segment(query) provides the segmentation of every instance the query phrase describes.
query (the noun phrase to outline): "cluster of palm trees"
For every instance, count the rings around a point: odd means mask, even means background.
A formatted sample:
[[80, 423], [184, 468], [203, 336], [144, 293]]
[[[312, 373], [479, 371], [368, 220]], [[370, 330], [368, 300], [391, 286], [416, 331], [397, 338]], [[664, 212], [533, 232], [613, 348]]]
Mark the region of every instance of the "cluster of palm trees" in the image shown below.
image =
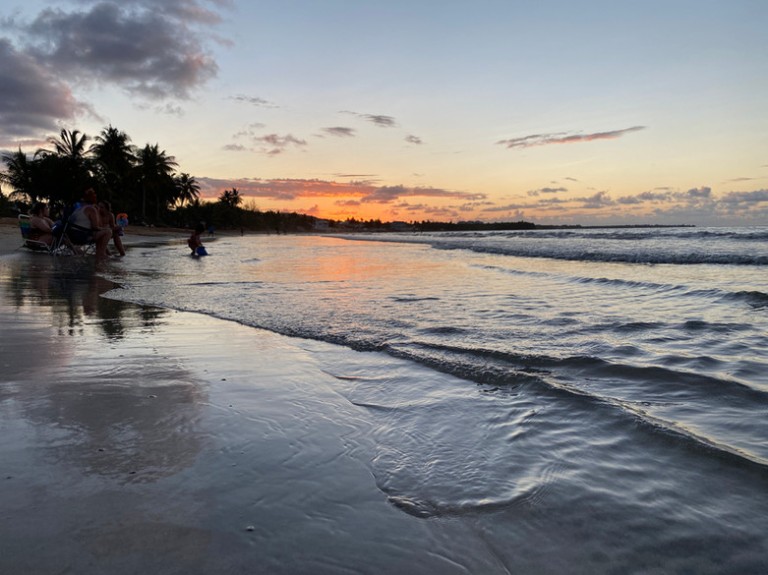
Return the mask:
[[47, 201], [55, 207], [61, 207], [77, 201], [87, 187], [92, 186], [97, 190], [100, 199], [109, 199], [115, 210], [131, 214], [133, 219], [162, 223], [173, 209], [199, 202], [200, 187], [192, 175], [176, 172], [177, 164], [174, 157], [169, 155], [156, 144], [138, 148], [132, 145], [129, 135], [109, 125], [92, 142], [90, 137], [78, 131], [61, 130], [59, 137], [49, 138], [48, 142], [52, 149], [39, 149], [30, 157], [20, 149], [16, 152], [1, 155], [6, 169], [0, 173], [0, 183], [14, 189], [8, 197], [25, 202]]

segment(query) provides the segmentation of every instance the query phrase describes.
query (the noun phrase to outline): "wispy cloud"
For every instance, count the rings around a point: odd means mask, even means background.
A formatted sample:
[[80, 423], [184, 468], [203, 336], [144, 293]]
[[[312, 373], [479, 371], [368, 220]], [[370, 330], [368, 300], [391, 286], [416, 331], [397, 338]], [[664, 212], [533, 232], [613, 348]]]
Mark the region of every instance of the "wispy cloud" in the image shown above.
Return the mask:
[[356, 131], [352, 128], [346, 127], [340, 127], [327, 127], [322, 129], [323, 132], [332, 136], [341, 137], [353, 137], [356, 135]]
[[345, 110], [338, 113], [351, 115], [365, 120], [379, 127], [388, 128], [396, 127], [397, 123], [394, 117], [386, 115], [361, 113]]
[[606, 140], [619, 138], [629, 133], [636, 132], [646, 128], [643, 126], [635, 126], [629, 128], [603, 132], [597, 132], [588, 134], [570, 133], [561, 133], [535, 134], [522, 137], [501, 140], [496, 143], [502, 145], [510, 149], [517, 148], [526, 148], [554, 144], [565, 144], [578, 143], [599, 140]]
[[378, 126], [388, 128], [398, 126], [395, 120], [392, 116], [383, 115], [363, 114], [361, 117]]
[[412, 135], [408, 135], [405, 137], [405, 141], [409, 143], [419, 145], [423, 144], [423, 143], [422, 139], [416, 136]]
[[255, 138], [254, 141], [265, 146], [261, 151], [269, 155], [276, 155], [283, 152], [290, 146], [294, 146], [301, 147], [306, 146], [307, 142], [290, 134], [284, 135], [279, 135], [274, 133]]
[[385, 203], [391, 203], [403, 197], [421, 197], [444, 198], [455, 198], [467, 201], [486, 199], [486, 194], [453, 191], [437, 188], [427, 188], [417, 187], [411, 188], [400, 185], [396, 186], [385, 186], [377, 188], [362, 198], [362, 202]]
[[528, 196], [539, 196], [542, 194], [554, 194], [567, 192], [569, 189], [562, 187], [553, 188], [549, 187], [545, 187], [535, 190], [531, 190], [527, 192]]
[[265, 99], [260, 97], [243, 95], [230, 96], [230, 99], [236, 101], [253, 105], [259, 107], [274, 108], [278, 108], [279, 106]]

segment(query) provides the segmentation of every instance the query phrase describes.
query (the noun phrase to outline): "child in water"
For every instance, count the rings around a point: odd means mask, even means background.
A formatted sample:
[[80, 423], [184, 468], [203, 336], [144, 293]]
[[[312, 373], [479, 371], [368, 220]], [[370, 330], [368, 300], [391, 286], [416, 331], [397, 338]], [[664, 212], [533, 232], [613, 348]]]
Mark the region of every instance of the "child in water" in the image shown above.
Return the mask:
[[195, 227], [193, 232], [188, 240], [188, 245], [192, 251], [191, 255], [195, 256], [195, 255], [199, 256], [208, 255], [201, 241], [200, 234], [206, 229], [202, 223], [198, 223]]

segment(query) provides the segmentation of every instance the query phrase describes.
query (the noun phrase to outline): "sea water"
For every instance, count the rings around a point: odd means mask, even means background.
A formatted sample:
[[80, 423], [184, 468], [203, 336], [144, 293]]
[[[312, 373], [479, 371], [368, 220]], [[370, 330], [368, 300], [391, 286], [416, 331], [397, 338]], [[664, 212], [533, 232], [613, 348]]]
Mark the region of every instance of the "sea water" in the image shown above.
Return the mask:
[[[768, 573], [768, 228], [757, 228], [659, 228], [327, 236], [263, 236], [219, 237], [207, 243], [209, 258], [191, 258], [181, 243], [132, 248], [127, 257], [108, 267], [105, 276], [122, 285], [107, 296], [141, 304], [198, 312], [301, 339], [324, 360], [342, 395], [369, 419], [376, 451], [370, 463], [375, 482], [395, 507], [419, 520], [463, 521], [512, 573]], [[366, 358], [371, 354], [392, 359], [378, 362]]]

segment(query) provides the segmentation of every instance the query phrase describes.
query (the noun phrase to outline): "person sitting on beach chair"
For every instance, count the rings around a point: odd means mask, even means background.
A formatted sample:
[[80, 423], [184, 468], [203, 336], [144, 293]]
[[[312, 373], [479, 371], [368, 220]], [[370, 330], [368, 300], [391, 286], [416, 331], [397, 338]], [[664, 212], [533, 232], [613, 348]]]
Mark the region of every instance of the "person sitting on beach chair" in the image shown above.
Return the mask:
[[29, 242], [35, 242], [45, 244], [50, 249], [54, 242], [54, 231], [53, 229], [55, 224], [49, 216], [49, 210], [47, 205], [43, 202], [36, 202], [30, 211], [29, 225], [30, 225], [26, 238]]
[[112, 230], [108, 227], [102, 227], [100, 219], [100, 214], [96, 206], [97, 198], [95, 190], [88, 188], [85, 192], [80, 206], [72, 214], [68, 220], [65, 232], [71, 242], [77, 245], [82, 245], [94, 243], [96, 247], [96, 258], [107, 258], [107, 245], [112, 235]]

